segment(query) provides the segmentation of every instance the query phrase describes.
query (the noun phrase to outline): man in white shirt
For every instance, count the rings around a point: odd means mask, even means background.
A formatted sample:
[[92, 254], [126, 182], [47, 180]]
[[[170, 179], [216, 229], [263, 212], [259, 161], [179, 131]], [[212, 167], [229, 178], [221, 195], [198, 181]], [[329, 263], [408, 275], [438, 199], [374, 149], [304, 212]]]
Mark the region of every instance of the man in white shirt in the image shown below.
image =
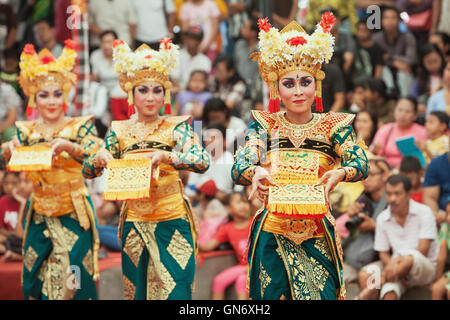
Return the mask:
[[183, 46], [180, 52], [180, 61], [178, 69], [174, 70], [171, 76], [177, 83], [177, 87], [181, 90], [185, 90], [188, 84], [191, 72], [197, 70], [203, 70], [209, 74], [211, 70], [211, 60], [205, 55], [198, 50], [203, 37], [203, 33], [199, 26], [194, 26], [183, 32], [182, 39]]
[[159, 50], [159, 40], [168, 37], [173, 38], [173, 28], [175, 24], [175, 6], [173, 0], [132, 0], [130, 1], [137, 15], [136, 38], [136, 48], [145, 43], [155, 50]]
[[[106, 30], [114, 30], [118, 36], [119, 39], [123, 40], [133, 48], [134, 46], [136, 27], [136, 15], [134, 7], [130, 5], [129, 0], [97, 0], [93, 1], [89, 1], [88, 4], [89, 30], [91, 34], [91, 39], [90, 47], [97, 47], [100, 45], [100, 41], [99, 37], [102, 32]], [[153, 2], [153, 0], [148, 2]]]
[[[439, 247], [436, 240], [437, 236], [436, 220], [430, 208], [410, 199], [412, 185], [408, 177], [401, 175], [393, 175], [386, 181], [386, 196], [389, 207], [378, 216], [376, 223], [374, 249], [379, 252], [380, 261], [375, 262], [364, 267], [359, 274], [360, 284], [366, 279], [367, 288], [362, 288], [361, 299], [371, 299], [398, 300], [409, 287], [422, 286], [429, 284], [435, 279], [436, 271], [436, 264]], [[374, 275], [381, 275], [381, 279], [373, 279]]]

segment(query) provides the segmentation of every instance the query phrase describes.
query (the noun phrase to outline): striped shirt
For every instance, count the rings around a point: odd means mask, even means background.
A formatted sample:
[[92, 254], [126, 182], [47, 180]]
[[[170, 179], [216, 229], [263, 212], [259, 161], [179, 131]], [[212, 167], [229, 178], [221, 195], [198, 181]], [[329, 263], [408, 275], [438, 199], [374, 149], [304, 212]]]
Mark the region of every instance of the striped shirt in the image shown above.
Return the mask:
[[374, 250], [381, 252], [389, 252], [392, 248], [392, 257], [400, 256], [403, 250], [418, 249], [419, 239], [431, 239], [432, 241], [426, 257], [434, 264], [436, 263], [439, 247], [437, 240], [437, 229], [435, 217], [429, 207], [414, 201], [410, 199], [409, 208], [409, 212], [405, 222], [404, 226], [399, 225], [391, 213], [390, 207], [381, 212], [376, 221]]

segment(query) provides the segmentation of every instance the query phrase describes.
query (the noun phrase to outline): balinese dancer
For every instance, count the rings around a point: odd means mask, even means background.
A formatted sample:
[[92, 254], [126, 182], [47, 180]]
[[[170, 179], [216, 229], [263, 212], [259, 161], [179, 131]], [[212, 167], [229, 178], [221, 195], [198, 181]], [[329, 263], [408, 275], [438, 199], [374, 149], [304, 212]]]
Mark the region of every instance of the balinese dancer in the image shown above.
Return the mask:
[[111, 159], [127, 159], [141, 156], [151, 158], [152, 172], [160, 171], [156, 182], [152, 181], [149, 198], [130, 200], [125, 201], [121, 211], [119, 234], [122, 246], [122, 263], [123, 281], [126, 299], [150, 299], [155, 300], [178, 299], [191, 299], [195, 270], [195, 259], [197, 254], [196, 237], [197, 229], [190, 203], [183, 195], [183, 187], [177, 170], [187, 170], [199, 173], [205, 172], [209, 167], [209, 156], [201, 145], [190, 124], [191, 116], [160, 116], [159, 111], [164, 106], [165, 114], [170, 114], [170, 87], [169, 73], [178, 64], [178, 47], [167, 38], [162, 40], [158, 51], [152, 49], [144, 44], [133, 52], [126, 43], [120, 40], [115, 41], [113, 45], [115, 67], [122, 89], [128, 93], [131, 119], [122, 121], [113, 121], [109, 135], [105, 139], [105, 148], [86, 160], [83, 170], [85, 177], [92, 178], [101, 174]]
[[[250, 197], [257, 197], [264, 202], [264, 206], [255, 217], [249, 241], [248, 259], [249, 263], [249, 290], [251, 299], [345, 299], [345, 288], [342, 275], [342, 248], [329, 207], [329, 192], [341, 181], [356, 181], [366, 177], [368, 166], [364, 149], [357, 144], [351, 124], [354, 115], [341, 113], [312, 113], [311, 107], [316, 97], [316, 110], [321, 111], [321, 82], [325, 77], [320, 65], [328, 62], [332, 56], [334, 39], [329, 32], [334, 22], [334, 15], [324, 14], [313, 35], [308, 35], [294, 20], [279, 32], [264, 19], [259, 20], [260, 54], [256, 55], [259, 64], [261, 76], [270, 88], [269, 111], [252, 111], [253, 120], [249, 125], [244, 147], [236, 152], [232, 175], [236, 184], [252, 185]], [[341, 168], [335, 169], [335, 163], [340, 159]], [[286, 110], [280, 111], [280, 98]]]
[[[102, 141], [97, 137], [97, 132], [90, 116], [73, 118], [65, 116], [67, 109], [67, 96], [76, 80], [76, 75], [71, 71], [75, 62], [76, 54], [72, 40], [67, 40], [61, 56], [57, 59], [45, 48], [38, 55], [31, 44], [26, 45], [21, 55], [19, 84], [29, 98], [26, 114], [30, 115], [33, 108], [37, 108], [39, 115], [37, 120], [16, 122], [17, 138], [2, 147], [0, 164], [16, 171], [27, 171], [27, 178], [33, 182], [33, 192], [28, 205], [23, 245], [23, 270], [22, 274], [23, 294], [25, 299], [97, 299], [96, 279], [98, 275], [97, 254], [99, 243], [93, 206], [82, 173], [82, 164], [87, 157], [99, 150]], [[50, 159], [46, 168], [42, 158]], [[19, 163], [14, 163], [13, 159], [21, 159]]]

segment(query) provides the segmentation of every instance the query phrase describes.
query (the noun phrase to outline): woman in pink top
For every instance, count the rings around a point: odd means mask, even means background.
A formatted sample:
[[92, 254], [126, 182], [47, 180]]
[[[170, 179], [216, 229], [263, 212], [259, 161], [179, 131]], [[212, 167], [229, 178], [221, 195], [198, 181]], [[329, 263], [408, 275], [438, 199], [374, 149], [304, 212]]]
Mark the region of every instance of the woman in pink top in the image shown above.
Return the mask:
[[181, 7], [179, 17], [181, 21], [181, 28], [183, 32], [191, 26], [199, 26], [202, 28], [204, 36], [200, 44], [199, 51], [205, 54], [213, 61], [214, 61], [218, 53], [216, 40], [219, 33], [219, 29], [220, 11], [218, 6], [215, 1], [207, 0], [193, 0], [184, 2]]
[[427, 137], [426, 129], [422, 126], [414, 122], [417, 115], [417, 103], [414, 98], [406, 97], [398, 100], [394, 113], [394, 122], [386, 124], [379, 129], [376, 134], [373, 142], [369, 150], [376, 154], [384, 157], [390, 166], [398, 168], [400, 165], [402, 159], [402, 155], [397, 147], [396, 140], [406, 137], [411, 136], [415, 137], [415, 141], [426, 141]]

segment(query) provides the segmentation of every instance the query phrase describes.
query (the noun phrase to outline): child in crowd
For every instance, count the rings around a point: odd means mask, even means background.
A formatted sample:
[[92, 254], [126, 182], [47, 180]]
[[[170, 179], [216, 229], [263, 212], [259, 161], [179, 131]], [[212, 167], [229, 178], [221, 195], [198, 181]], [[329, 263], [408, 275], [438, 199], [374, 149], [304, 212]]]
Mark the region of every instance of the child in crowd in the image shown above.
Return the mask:
[[248, 270], [248, 266], [245, 255], [252, 218], [248, 216], [250, 212], [250, 204], [245, 193], [241, 192], [232, 192], [228, 198], [227, 207], [232, 218], [232, 221], [220, 227], [214, 238], [205, 244], [199, 243], [199, 250], [204, 251], [211, 251], [215, 249], [222, 243], [229, 242], [236, 254], [238, 260], [238, 264], [225, 270], [216, 276], [213, 281], [212, 296], [213, 300], [225, 300], [225, 289], [234, 282], [238, 300], [244, 300], [248, 299], [248, 292], [246, 288], [246, 283]]
[[441, 111], [432, 111], [428, 116], [425, 123], [425, 127], [427, 132], [428, 138], [425, 142], [419, 143], [418, 146], [424, 153], [427, 164], [429, 164], [432, 159], [445, 153], [449, 150], [449, 138], [447, 132], [448, 125], [450, 120], [450, 118], [445, 112]]
[[446, 269], [446, 263], [449, 251], [450, 251], [450, 198], [449, 198], [446, 205], [446, 210], [447, 218], [445, 222], [441, 224], [440, 231], [438, 237], [438, 241], [440, 245], [440, 249], [437, 260], [437, 264], [436, 281], [432, 284], [430, 288], [431, 292], [431, 298], [434, 300], [450, 300], [450, 271]]
[[6, 172], [3, 181], [3, 187], [5, 195], [0, 198], [0, 254], [3, 254], [3, 261], [10, 261], [21, 260], [21, 252], [23, 232], [23, 225], [26, 209], [27, 200], [30, 196], [32, 192], [32, 183], [26, 178], [26, 174], [23, 172], [19, 173], [13, 172]]
[[189, 114], [193, 116], [194, 119], [198, 119], [202, 118], [204, 103], [212, 97], [212, 94], [208, 91], [207, 86], [208, 75], [206, 71], [202, 70], [196, 70], [191, 73], [188, 84], [187, 90], [182, 91], [177, 95], [174, 110], [174, 115], [185, 115]]
[[195, 204], [194, 210], [199, 221], [199, 228], [198, 243], [206, 244], [214, 237], [219, 227], [228, 221], [228, 214], [225, 207], [215, 196], [218, 189], [214, 181], [214, 180], [204, 177], [197, 184], [196, 189], [196, 193], [193, 199]]
[[400, 174], [404, 175], [410, 178], [412, 184], [411, 195], [411, 199], [417, 202], [422, 203], [423, 192], [422, 183], [422, 179], [425, 171], [422, 167], [420, 162], [418, 158], [413, 156], [407, 156], [402, 159], [399, 170]]

